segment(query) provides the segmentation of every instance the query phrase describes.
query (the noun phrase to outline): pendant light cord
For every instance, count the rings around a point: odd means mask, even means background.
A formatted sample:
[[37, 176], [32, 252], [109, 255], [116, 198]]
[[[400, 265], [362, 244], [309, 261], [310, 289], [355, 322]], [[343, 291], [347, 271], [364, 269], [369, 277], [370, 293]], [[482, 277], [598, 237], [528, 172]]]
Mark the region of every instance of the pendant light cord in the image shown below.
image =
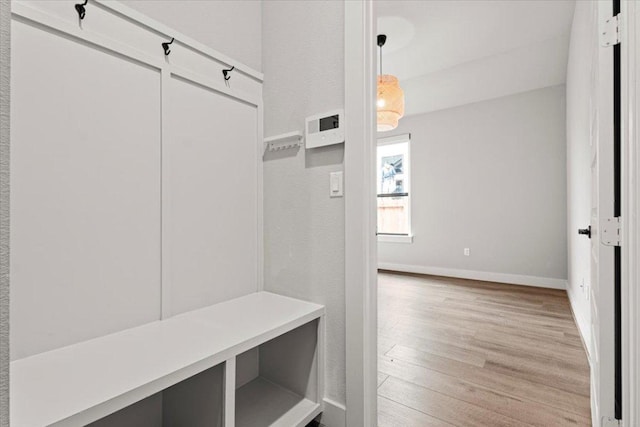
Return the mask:
[[379, 46], [380, 50], [380, 56], [379, 54], [380, 60], [380, 74], [382, 77], [382, 47], [385, 43], [387, 38], [387, 36], [383, 34], [379, 34], [377, 37], [377, 45]]

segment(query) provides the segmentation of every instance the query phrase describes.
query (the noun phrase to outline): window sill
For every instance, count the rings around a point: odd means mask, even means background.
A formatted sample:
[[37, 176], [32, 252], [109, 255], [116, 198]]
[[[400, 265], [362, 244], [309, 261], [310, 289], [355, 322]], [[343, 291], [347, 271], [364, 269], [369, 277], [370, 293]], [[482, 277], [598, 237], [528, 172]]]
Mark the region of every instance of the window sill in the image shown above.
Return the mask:
[[385, 234], [381, 234], [377, 235], [377, 242], [392, 243], [412, 243], [413, 241], [413, 235], [394, 235]]

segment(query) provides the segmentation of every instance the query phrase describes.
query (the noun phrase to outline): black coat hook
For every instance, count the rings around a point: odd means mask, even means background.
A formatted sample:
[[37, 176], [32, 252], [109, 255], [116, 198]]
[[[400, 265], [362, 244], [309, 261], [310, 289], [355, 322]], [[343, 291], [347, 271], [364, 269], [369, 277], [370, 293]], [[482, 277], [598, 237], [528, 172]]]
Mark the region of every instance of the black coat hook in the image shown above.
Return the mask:
[[169, 55], [171, 51], [169, 47], [174, 41], [174, 38], [172, 38], [170, 42], [163, 42], [162, 44], [162, 48], [163, 46], [165, 56]]
[[229, 74], [230, 72], [234, 70], [235, 66], [233, 66], [229, 69], [223, 69], [222, 72], [224, 77], [225, 83], [228, 86], [226, 87], [230, 87], [229, 81], [231, 77]]
[[79, 16], [79, 19], [82, 20], [84, 19], [86, 12], [85, 6], [87, 5], [88, 1], [89, 0], [85, 0], [84, 3], [75, 4], [75, 8]]

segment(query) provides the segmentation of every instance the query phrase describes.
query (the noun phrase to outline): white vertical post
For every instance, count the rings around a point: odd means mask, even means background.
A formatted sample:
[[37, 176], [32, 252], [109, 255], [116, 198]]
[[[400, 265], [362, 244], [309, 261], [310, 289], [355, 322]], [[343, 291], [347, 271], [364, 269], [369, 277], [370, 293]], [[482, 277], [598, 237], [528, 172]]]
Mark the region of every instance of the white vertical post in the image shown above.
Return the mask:
[[377, 425], [376, 384], [377, 360], [376, 356], [377, 336], [377, 279], [376, 275], [377, 253], [375, 234], [376, 219], [374, 178], [375, 128], [376, 64], [374, 4], [373, 0], [345, 1], [345, 115], [346, 119], [345, 146], [345, 265], [346, 337], [346, 387], [347, 427], [367, 427]]
[[257, 292], [264, 291], [264, 195], [264, 184], [263, 163], [264, 145], [263, 124], [264, 122], [263, 103], [261, 99], [257, 106], [257, 144], [256, 148], [257, 152], [257, 252]]
[[169, 173], [169, 159], [167, 141], [168, 114], [167, 109], [168, 103], [168, 92], [171, 73], [166, 67], [161, 70], [161, 174], [161, 319], [165, 319], [171, 316], [171, 305], [170, 300], [171, 286], [169, 266], [171, 265], [170, 258], [170, 243], [169, 238], [170, 234], [169, 229], [170, 224]]
[[317, 401], [321, 406], [321, 410], [324, 411], [324, 388], [325, 366], [325, 329], [326, 325], [325, 320], [325, 313], [318, 319], [316, 353], [317, 355]]
[[225, 361], [225, 369], [224, 376], [225, 380], [224, 391], [224, 427], [235, 427], [235, 403], [236, 381], [236, 358], [233, 357]]

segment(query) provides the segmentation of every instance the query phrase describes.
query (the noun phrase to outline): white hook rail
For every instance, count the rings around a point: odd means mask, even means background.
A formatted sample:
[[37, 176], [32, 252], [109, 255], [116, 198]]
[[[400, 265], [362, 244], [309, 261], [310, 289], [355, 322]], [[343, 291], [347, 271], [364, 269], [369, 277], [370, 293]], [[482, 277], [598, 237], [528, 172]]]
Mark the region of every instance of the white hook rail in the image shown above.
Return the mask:
[[270, 137], [264, 139], [265, 146], [268, 151], [275, 151], [298, 147], [303, 145], [304, 141], [304, 135], [299, 131], [290, 132]]

